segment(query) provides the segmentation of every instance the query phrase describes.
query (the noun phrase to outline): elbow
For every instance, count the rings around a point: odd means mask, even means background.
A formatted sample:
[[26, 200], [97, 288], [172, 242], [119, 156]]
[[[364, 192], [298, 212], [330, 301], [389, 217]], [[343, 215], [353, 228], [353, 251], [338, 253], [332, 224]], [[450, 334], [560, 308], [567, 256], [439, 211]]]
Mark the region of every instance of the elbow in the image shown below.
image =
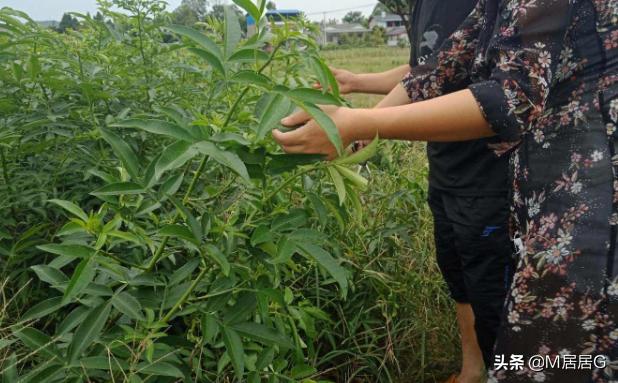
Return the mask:
[[470, 85], [469, 89], [472, 93], [482, 114], [494, 133], [498, 136], [505, 142], [516, 142], [520, 140], [522, 132], [525, 130], [525, 121], [517, 114], [509, 101], [503, 88], [494, 80]]

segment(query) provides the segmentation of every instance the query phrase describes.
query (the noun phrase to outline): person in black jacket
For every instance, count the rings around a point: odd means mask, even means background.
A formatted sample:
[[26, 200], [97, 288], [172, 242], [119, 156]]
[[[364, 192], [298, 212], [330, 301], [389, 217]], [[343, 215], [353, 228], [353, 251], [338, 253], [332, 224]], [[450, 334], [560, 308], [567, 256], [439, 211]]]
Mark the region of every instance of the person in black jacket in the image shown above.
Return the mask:
[[[498, 157], [490, 148], [491, 138], [453, 143], [429, 143], [427, 149], [430, 168], [428, 200], [434, 217], [435, 227], [435, 242], [438, 264], [455, 302], [462, 344], [462, 366], [460, 374], [451, 376], [449, 382], [476, 383], [482, 379], [484, 367], [493, 365], [493, 349], [500, 322], [503, 306], [513, 270], [512, 261], [513, 249], [507, 224], [509, 215], [508, 156]], [[476, 5], [477, 0], [418, 0], [411, 17], [413, 27], [410, 63], [386, 72], [373, 74], [356, 74], [343, 69], [332, 68], [342, 93], [358, 93], [387, 94], [399, 84], [403, 77], [420, 69], [438, 50], [441, 44], [466, 18]], [[378, 107], [391, 107], [386, 99]]]

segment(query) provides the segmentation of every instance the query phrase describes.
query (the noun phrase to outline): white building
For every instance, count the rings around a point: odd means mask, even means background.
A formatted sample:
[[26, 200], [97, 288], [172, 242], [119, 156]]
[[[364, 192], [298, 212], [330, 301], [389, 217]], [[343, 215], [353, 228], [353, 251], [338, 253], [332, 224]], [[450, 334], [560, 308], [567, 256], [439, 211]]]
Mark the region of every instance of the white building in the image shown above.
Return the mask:
[[400, 46], [400, 44], [404, 44], [409, 45], [409, 36], [405, 27], [403, 25], [398, 27], [389, 28], [386, 30], [387, 40], [387, 45], [393, 47]]
[[384, 12], [378, 16], [372, 16], [369, 20], [369, 28], [372, 29], [376, 27], [380, 27], [386, 29], [404, 26], [403, 20], [400, 16], [393, 14], [388, 14]]
[[321, 41], [323, 45], [329, 45], [327, 44], [338, 45], [341, 41], [342, 36], [353, 36], [358, 38], [362, 38], [367, 34], [371, 32], [371, 30], [362, 26], [361, 24], [330, 24], [322, 27], [322, 36]]

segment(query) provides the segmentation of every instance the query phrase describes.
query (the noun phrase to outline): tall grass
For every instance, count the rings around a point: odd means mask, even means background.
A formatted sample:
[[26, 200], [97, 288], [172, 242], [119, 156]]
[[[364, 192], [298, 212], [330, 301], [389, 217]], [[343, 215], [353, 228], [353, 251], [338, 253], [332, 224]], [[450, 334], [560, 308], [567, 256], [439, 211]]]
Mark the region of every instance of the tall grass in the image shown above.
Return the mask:
[[[347, 245], [352, 258], [366, 274], [367, 280], [382, 284], [390, 290], [388, 302], [376, 302], [377, 306], [384, 310], [386, 319], [383, 325], [388, 327], [391, 349], [385, 351], [385, 361], [390, 358], [401, 382], [439, 382], [457, 369], [459, 361], [459, 343], [453, 305], [448, 296], [435, 260], [435, 252], [433, 244], [433, 222], [426, 202], [427, 176], [428, 171], [425, 144], [392, 144], [382, 152], [382, 156], [370, 167], [371, 191], [367, 194], [365, 227], [354, 227], [351, 231]], [[324, 52], [324, 56], [329, 65], [359, 73], [374, 73], [387, 70], [407, 63], [409, 59], [409, 49], [381, 47], [376, 48], [341, 49]], [[373, 107], [382, 96], [357, 94], [347, 96], [354, 107]], [[382, 273], [372, 273], [373, 268], [382, 270]]]

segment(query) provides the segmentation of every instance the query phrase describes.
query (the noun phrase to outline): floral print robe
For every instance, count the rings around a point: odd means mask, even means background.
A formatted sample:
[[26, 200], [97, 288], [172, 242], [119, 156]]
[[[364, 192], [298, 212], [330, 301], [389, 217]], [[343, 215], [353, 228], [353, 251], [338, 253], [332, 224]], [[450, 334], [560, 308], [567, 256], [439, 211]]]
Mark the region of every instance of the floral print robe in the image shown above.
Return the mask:
[[411, 73], [403, 81], [412, 102], [420, 101], [464, 89], [470, 89], [491, 127], [504, 143], [494, 148], [497, 154], [509, 153], [511, 157], [513, 231], [520, 234], [524, 245], [511, 291], [505, 307], [505, 316], [495, 352], [508, 358], [522, 354], [527, 361], [532, 355], [556, 356], [577, 355], [606, 356], [606, 368], [551, 369], [536, 372], [527, 363], [521, 368], [495, 370], [490, 373], [490, 381], [507, 382], [618, 383], [618, 283], [616, 257], [616, 238], [618, 231], [618, 129], [618, 0], [482, 0], [467, 20], [442, 47], [440, 52], [424, 71]]

